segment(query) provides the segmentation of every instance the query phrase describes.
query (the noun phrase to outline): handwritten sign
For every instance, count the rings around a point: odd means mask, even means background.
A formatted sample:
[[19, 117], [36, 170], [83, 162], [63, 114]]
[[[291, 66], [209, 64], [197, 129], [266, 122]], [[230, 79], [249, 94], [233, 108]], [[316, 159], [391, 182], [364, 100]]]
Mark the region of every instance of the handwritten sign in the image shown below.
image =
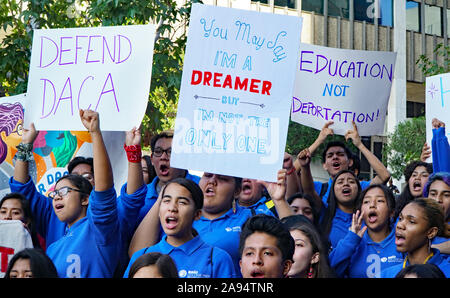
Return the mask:
[[99, 112], [102, 119], [102, 130], [125, 131], [129, 130], [134, 126], [139, 126], [146, 110], [150, 85], [155, 29], [153, 25], [134, 25], [91, 28], [43, 29], [34, 31], [27, 95], [33, 99], [28, 101], [27, 112], [25, 116], [25, 125], [34, 122], [38, 130], [86, 130], [79, 120], [79, 109], [91, 109]]
[[[430, 77], [426, 77], [426, 101], [425, 105], [426, 121], [426, 136], [427, 142], [431, 147], [432, 133], [432, 124], [431, 124], [433, 117], [438, 119], [446, 124], [446, 130], [447, 138], [450, 138], [450, 73], [445, 74], [437, 75]], [[432, 162], [430, 157], [428, 162]]]
[[235, 9], [194, 4], [192, 10], [176, 121], [171, 160], [172, 167], [190, 169], [234, 176], [276, 181], [277, 171], [282, 168], [282, 164], [288, 126], [290, 100], [292, 93], [301, 32], [301, 18], [289, 16], [269, 14]]
[[[47, 195], [53, 188], [55, 183], [59, 178], [68, 173], [67, 166], [70, 160], [77, 156], [92, 157], [93, 153], [92, 141], [90, 135], [87, 131], [39, 131], [38, 135], [34, 143], [33, 152], [33, 160], [29, 165], [29, 173], [36, 185], [37, 190], [42, 194]], [[14, 165], [13, 158], [17, 151], [16, 147], [22, 140], [22, 135], [24, 126], [23, 121], [25, 112], [24, 108], [29, 97], [25, 94], [15, 95], [17, 96], [0, 97], [0, 130], [1, 134], [0, 143], [0, 197], [11, 191], [9, 187], [9, 180], [14, 174]], [[125, 139], [125, 133], [121, 131], [104, 131], [102, 134], [111, 161], [114, 174], [114, 184], [118, 194], [122, 185], [126, 182], [128, 162], [123, 147], [123, 143]], [[78, 121], [81, 121], [78, 116]]]
[[385, 118], [392, 84], [396, 54], [392, 52], [362, 51], [330, 48], [301, 43], [300, 60], [297, 66], [297, 74], [294, 94], [292, 101], [291, 120], [320, 130], [327, 121], [334, 120], [333, 130], [336, 134], [345, 135], [346, 131], [352, 128], [352, 120], [356, 123], [360, 136], [382, 135], [384, 131]]

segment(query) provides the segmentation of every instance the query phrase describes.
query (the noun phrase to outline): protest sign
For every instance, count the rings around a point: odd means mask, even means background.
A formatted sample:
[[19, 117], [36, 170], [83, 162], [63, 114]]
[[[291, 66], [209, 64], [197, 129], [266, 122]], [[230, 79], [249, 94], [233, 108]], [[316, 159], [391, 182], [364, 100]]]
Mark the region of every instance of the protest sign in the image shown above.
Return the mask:
[[139, 126], [143, 118], [147, 105], [150, 86], [155, 29], [153, 25], [134, 25], [89, 28], [41, 29], [34, 31], [27, 93], [29, 98], [25, 120], [25, 126], [34, 121], [37, 130], [73, 130], [82, 131], [86, 130], [79, 120], [79, 109], [91, 109], [100, 113], [103, 131], [126, 131]]
[[290, 107], [301, 32], [301, 18], [297, 17], [271, 14], [228, 8], [194, 4], [191, 15], [174, 136], [172, 146], [171, 167], [181, 168], [233, 176], [260, 179], [268, 181], [276, 181], [277, 170], [281, 169], [288, 127]]
[[0, 220], [0, 278], [4, 277], [5, 273], [7, 270], [9, 262], [14, 255], [24, 249], [29, 248], [33, 248], [32, 238], [30, 234], [21, 221], [17, 220]]
[[[47, 195], [52, 189], [56, 181], [65, 174], [67, 174], [67, 165], [74, 157], [78, 156], [93, 157], [93, 152], [92, 143], [90, 135], [87, 131], [39, 131], [38, 135], [34, 143], [33, 152], [33, 160], [29, 165], [29, 173], [36, 185], [38, 191], [42, 194]], [[10, 192], [9, 184], [9, 180], [14, 174], [14, 165], [13, 158], [17, 151], [16, 146], [21, 142], [24, 125], [23, 120], [25, 112], [24, 107], [29, 97], [24, 94], [0, 98], [0, 130], [1, 134], [0, 143], [0, 196]], [[125, 132], [108, 131], [102, 133], [107, 150], [112, 163], [116, 191], [120, 192], [120, 187], [126, 182], [128, 164], [123, 145], [125, 138]], [[79, 116], [77, 120], [81, 123]]]
[[[436, 118], [445, 123], [446, 127], [445, 126], [447, 138], [450, 138], [450, 128], [449, 130], [450, 122], [450, 73], [445, 74], [437, 75], [430, 77], [426, 77], [426, 101], [425, 105], [426, 123], [426, 140], [428, 145], [431, 146], [432, 135], [432, 119]], [[427, 162], [432, 162], [431, 156]]]
[[335, 134], [345, 135], [348, 129], [352, 129], [352, 120], [356, 123], [360, 136], [383, 135], [387, 108], [390, 95], [396, 57], [396, 52], [364, 51], [330, 48], [302, 43], [300, 53], [294, 94], [292, 100], [291, 120], [296, 122], [320, 130], [327, 121], [334, 120], [333, 129]]

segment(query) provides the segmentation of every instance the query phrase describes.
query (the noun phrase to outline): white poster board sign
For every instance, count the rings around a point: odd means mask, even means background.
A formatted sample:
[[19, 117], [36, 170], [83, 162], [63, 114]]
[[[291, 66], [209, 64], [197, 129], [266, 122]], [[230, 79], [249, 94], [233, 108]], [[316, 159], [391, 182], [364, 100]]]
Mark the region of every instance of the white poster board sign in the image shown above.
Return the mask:
[[[450, 72], [445, 74], [437, 75], [430, 77], [426, 77], [426, 101], [425, 105], [426, 121], [426, 137], [427, 143], [430, 147], [433, 134], [432, 133], [432, 119], [436, 118], [445, 123], [446, 126], [445, 129], [447, 136], [450, 140]], [[431, 156], [427, 162], [432, 162]]]
[[291, 101], [301, 33], [302, 19], [297, 17], [264, 13], [228, 8], [194, 4], [192, 9], [175, 129], [175, 133], [172, 145], [171, 167], [181, 168], [233, 176], [275, 181], [278, 170], [282, 168], [282, 164], [288, 126]]
[[155, 30], [154, 25], [133, 25], [89, 28], [41, 29], [34, 31], [27, 94], [32, 100], [27, 101], [25, 120], [25, 126], [34, 121], [37, 130], [86, 130], [79, 120], [79, 109], [91, 109], [100, 113], [103, 131], [127, 131], [141, 124], [147, 105], [150, 86]]
[[383, 135], [387, 108], [390, 95], [396, 57], [396, 53], [390, 52], [352, 50], [331, 48], [301, 43], [301, 47], [294, 94], [292, 101], [291, 120], [299, 123], [320, 130], [327, 121], [334, 120], [333, 129], [335, 134], [344, 135], [352, 126], [352, 120], [356, 123], [360, 136]]
[[18, 220], [0, 220], [0, 278], [4, 277], [8, 267], [9, 262], [15, 254], [26, 248], [33, 248], [33, 245], [30, 233], [28, 231], [24, 226], [22, 222]]

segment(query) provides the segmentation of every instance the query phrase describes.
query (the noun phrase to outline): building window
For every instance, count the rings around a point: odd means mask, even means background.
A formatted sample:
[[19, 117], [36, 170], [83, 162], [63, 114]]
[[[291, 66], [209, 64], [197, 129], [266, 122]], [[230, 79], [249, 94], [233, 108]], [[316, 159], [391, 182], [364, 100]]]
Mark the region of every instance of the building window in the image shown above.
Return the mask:
[[391, 27], [393, 26], [393, 0], [354, 0], [354, 14], [355, 20], [361, 21], [365, 21], [369, 23], [375, 23], [375, 19], [378, 19], [378, 24]]
[[323, 14], [323, 1], [311, 0], [302, 0], [302, 10], [314, 12], [319, 14]]
[[425, 33], [428, 34], [442, 36], [442, 23], [441, 16], [442, 16], [440, 7], [427, 5], [425, 3]]
[[447, 34], [449, 38], [450, 36], [450, 9], [447, 9], [446, 15], [447, 19]]
[[[296, 7], [296, 0], [274, 0], [274, 5], [277, 6], [286, 7], [295, 9]], [[265, 4], [269, 4], [269, 0], [255, 0], [252, 2], [259, 2]]]
[[410, 101], [407, 101], [407, 109], [406, 113], [407, 118], [413, 118], [423, 116], [425, 116], [425, 104], [423, 103], [414, 102]]
[[406, 29], [418, 32], [420, 32], [420, 4], [416, 2], [412, 1], [407, 1], [406, 4]]
[[348, 19], [349, 17], [349, 1], [347, 0], [328, 0], [328, 15], [330, 16], [334, 16]]

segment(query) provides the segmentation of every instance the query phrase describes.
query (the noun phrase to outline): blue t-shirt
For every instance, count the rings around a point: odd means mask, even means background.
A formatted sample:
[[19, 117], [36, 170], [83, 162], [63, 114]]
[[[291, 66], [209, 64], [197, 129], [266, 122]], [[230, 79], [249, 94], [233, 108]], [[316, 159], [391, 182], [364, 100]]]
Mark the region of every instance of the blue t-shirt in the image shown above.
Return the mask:
[[153, 246], [142, 249], [134, 253], [125, 272], [124, 277], [128, 277], [130, 268], [137, 258], [146, 253], [157, 252], [164, 254], [168, 254], [175, 262], [178, 272], [179, 277], [184, 278], [233, 278], [237, 276], [230, 255], [218, 247], [214, 247], [206, 243], [198, 236], [178, 247], [175, 247], [166, 242], [167, 236], [164, 236], [160, 242]]
[[[145, 198], [144, 204], [140, 209], [137, 222], [140, 223], [156, 201], [158, 197], [157, 185], [159, 182], [159, 178], [156, 176], [152, 181], [152, 182], [147, 185], [147, 192]], [[198, 184], [200, 180], [200, 177], [193, 175], [188, 172], [187, 173], [185, 177], [185, 178], [193, 181]]]
[[[427, 262], [427, 263], [432, 264], [434, 264], [439, 267], [448, 279], [450, 276], [450, 262], [440, 254], [439, 250], [435, 249], [432, 248], [433, 255]], [[404, 265], [403, 263], [390, 267], [386, 269], [381, 272], [381, 278], [393, 278], [405, 267], [410, 265], [408, 261]]]
[[376, 278], [380, 277], [381, 271], [387, 268], [403, 262], [403, 254], [397, 251], [395, 243], [395, 226], [389, 235], [382, 241], [378, 243], [373, 241], [366, 231], [361, 239], [355, 232], [349, 231], [345, 237], [339, 241], [337, 245], [332, 251], [329, 256], [330, 264], [333, 268], [339, 277], [362, 278]]
[[[331, 188], [331, 186], [333, 182], [332, 178], [330, 176], [327, 186], [327, 190], [325, 194], [323, 195], [322, 200], [322, 201], [326, 208], [328, 205], [327, 201]], [[322, 182], [314, 181], [314, 186], [315, 190], [319, 195], [321, 192]], [[366, 189], [369, 185], [370, 185], [371, 181], [359, 181], [362, 190]]]
[[239, 245], [241, 229], [242, 226], [248, 218], [252, 216], [251, 210], [236, 205], [236, 213], [231, 209], [217, 219], [210, 220], [202, 216], [199, 220], [194, 221], [193, 226], [198, 232], [201, 238], [207, 243], [215, 247], [219, 247], [227, 252], [231, 257], [235, 266], [236, 271], [240, 277], [241, 276], [240, 271], [239, 261], [241, 257], [239, 253]]
[[[264, 214], [272, 216], [277, 216], [270, 210], [274, 205], [274, 204], [272, 200], [267, 198], [264, 196], [254, 204], [250, 206], [247, 207], [239, 205], [243, 208], [249, 209], [254, 211], [254, 214]], [[236, 203], [238, 204], [238, 202], [236, 199]]]
[[75, 223], [69, 228], [67, 228], [63, 237], [48, 246], [46, 253], [54, 263], [60, 277], [103, 278], [111, 278], [118, 263], [121, 246], [120, 247], [121, 240], [116, 200], [117, 199], [114, 187], [101, 192], [93, 191], [90, 196], [86, 216]]

